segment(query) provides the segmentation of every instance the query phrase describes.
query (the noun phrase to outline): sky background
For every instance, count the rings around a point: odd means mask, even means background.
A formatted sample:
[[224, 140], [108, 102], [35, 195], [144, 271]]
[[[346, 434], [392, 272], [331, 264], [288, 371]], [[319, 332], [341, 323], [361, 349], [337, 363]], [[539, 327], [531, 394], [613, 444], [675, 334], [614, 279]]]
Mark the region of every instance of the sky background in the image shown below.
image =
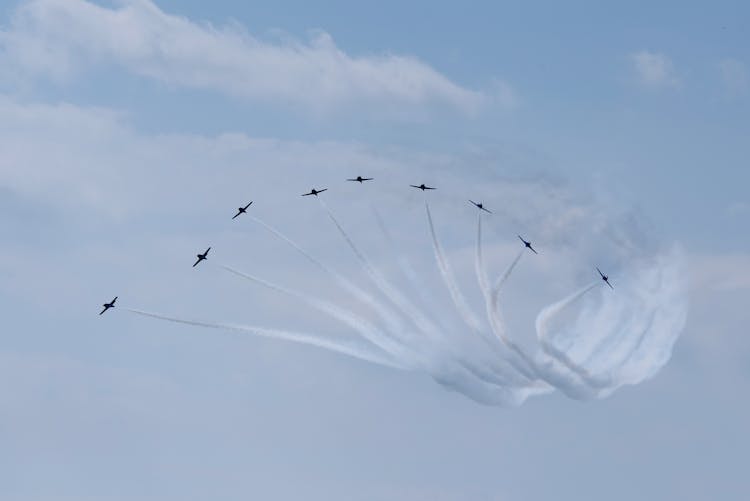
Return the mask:
[[[0, 498], [10, 500], [263, 499], [470, 500], [519, 501], [550, 499], [748, 499], [746, 467], [750, 344], [746, 320], [750, 289], [750, 170], [746, 169], [750, 148], [750, 9], [745, 2], [509, 3], [390, 2], [253, 2], [33, 0], [0, 4], [0, 301], [4, 327], [0, 332]], [[381, 239], [370, 211], [377, 205], [395, 237], [399, 252], [414, 258], [430, 292], [439, 288], [422, 213], [422, 195], [402, 187], [423, 182], [440, 187], [430, 198], [444, 244], [471, 300], [480, 300], [471, 283], [474, 212], [465, 199], [477, 197], [496, 212], [488, 222], [491, 264], [500, 269], [516, 249], [515, 233], [531, 235], [542, 251], [538, 260], [526, 259], [513, 279], [509, 322], [524, 340], [539, 308], [585, 283], [594, 263], [610, 269], [613, 282], [626, 263], [608, 236], [624, 228], [648, 249], [679, 244], [687, 256], [690, 306], [686, 326], [668, 365], [654, 378], [600, 400], [579, 403], [556, 392], [512, 409], [488, 408], [441, 387], [424, 374], [391, 370], [314, 348], [232, 333], [159, 323], [116, 309], [99, 318], [99, 304], [118, 294], [123, 305], [190, 318], [347, 334], [316, 312], [221, 272], [212, 262], [226, 262], [291, 287], [343, 302], [350, 301], [320, 273], [247, 219], [230, 220], [236, 207], [254, 199], [253, 210], [356, 281], [364, 282], [361, 271], [318, 206], [298, 196], [312, 187], [330, 187], [327, 200], [356, 238], [386, 270], [397, 252]], [[212, 244], [213, 261], [190, 270], [194, 254]], [[342, 180], [359, 174], [377, 177], [369, 186], [349, 186]], [[437, 310], [447, 301], [436, 292]]]

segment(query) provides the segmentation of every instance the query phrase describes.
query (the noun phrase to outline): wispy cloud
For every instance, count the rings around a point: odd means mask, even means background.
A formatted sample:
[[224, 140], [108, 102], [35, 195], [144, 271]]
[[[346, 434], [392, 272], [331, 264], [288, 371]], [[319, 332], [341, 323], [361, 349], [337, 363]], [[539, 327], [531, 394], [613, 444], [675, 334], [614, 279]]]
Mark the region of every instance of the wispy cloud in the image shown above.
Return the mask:
[[680, 81], [676, 74], [672, 61], [665, 54], [644, 50], [630, 54], [630, 59], [637, 82], [644, 87], [653, 88], [662, 88], [675, 87], [679, 86]]
[[[247, 99], [272, 99], [319, 111], [359, 103], [420, 106], [440, 104], [468, 113], [476, 112], [488, 98], [484, 93], [462, 87], [415, 57], [385, 53], [360, 56], [348, 54], [338, 47], [330, 35], [324, 32], [314, 32], [308, 42], [290, 40], [271, 42], [260, 40], [235, 24], [218, 27], [165, 13], [149, 0], [126, 0], [119, 8], [106, 8], [84, 0], [32, 0], [23, 4], [14, 12], [9, 28], [0, 34], [0, 47], [4, 64], [18, 69], [21, 74], [66, 80], [93, 66], [115, 64], [135, 73], [172, 85], [211, 90]], [[502, 94], [501, 104], [508, 101], [507, 88]]]

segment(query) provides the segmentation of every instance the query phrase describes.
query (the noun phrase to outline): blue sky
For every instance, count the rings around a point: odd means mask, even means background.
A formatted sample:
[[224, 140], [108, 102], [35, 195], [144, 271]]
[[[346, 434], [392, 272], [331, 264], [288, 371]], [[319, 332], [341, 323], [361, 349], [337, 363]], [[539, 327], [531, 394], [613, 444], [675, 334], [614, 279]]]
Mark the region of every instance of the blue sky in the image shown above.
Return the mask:
[[[749, 7], [741, 2], [604, 4], [589, 2], [510, 5], [495, 2], [455, 3], [247, 2], [31, 0], [0, 5], [0, 205], [3, 228], [0, 292], [5, 326], [0, 335], [0, 442], [0, 497], [15, 500], [72, 499], [468, 499], [508, 501], [547, 499], [747, 499], [750, 490], [742, 467], [748, 439], [746, 307], [750, 294], [748, 135], [750, 103]], [[440, 187], [429, 200], [448, 256], [472, 306], [482, 299], [473, 277], [474, 214], [465, 198], [479, 197], [496, 212], [487, 221], [488, 263], [499, 270], [514, 256], [516, 232], [531, 235], [542, 251], [538, 259], [524, 258], [508, 284], [508, 324], [524, 345], [530, 347], [536, 313], [587, 281], [593, 264], [603, 265], [626, 292], [632, 261], [678, 244], [684, 253], [689, 311], [671, 360], [656, 375], [604, 398], [579, 403], [555, 392], [510, 409], [484, 406], [436, 384], [424, 371], [395, 371], [302, 345], [142, 319], [119, 309], [98, 318], [97, 306], [117, 293], [124, 305], [189, 318], [350, 335], [309, 307], [225, 274], [212, 265], [190, 270], [192, 255], [212, 244], [215, 260], [368, 314], [312, 266], [249, 220], [229, 221], [235, 207], [253, 198], [257, 213], [360, 285], [368, 280], [322, 211], [297, 195], [313, 186], [330, 186], [327, 201], [382, 270], [396, 274], [395, 251], [414, 260], [436, 313], [451, 309], [434, 265], [420, 195], [401, 188], [422, 181]], [[387, 245], [370, 213], [378, 205], [399, 249]], [[373, 174], [377, 183], [354, 190], [342, 178]]]

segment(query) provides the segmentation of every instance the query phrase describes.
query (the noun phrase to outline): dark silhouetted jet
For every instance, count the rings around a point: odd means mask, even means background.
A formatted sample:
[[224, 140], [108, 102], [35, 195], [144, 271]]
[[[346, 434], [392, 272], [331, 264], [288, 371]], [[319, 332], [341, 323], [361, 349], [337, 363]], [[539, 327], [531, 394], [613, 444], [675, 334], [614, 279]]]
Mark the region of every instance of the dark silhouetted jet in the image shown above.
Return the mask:
[[104, 309], [98, 314], [101, 315], [107, 311], [108, 309], [113, 308], [115, 307], [115, 303], [117, 299], [117, 297], [116, 297], [109, 303], [102, 304]]
[[309, 193], [306, 193], [301, 196], [308, 196], [313, 195], [317, 196], [320, 192], [321, 193], [328, 190], [326, 188], [319, 190], [317, 190], [313, 188]]
[[202, 254], [197, 254], [197, 260], [194, 264], [193, 267], [197, 266], [200, 262], [207, 259], [207, 256], [209, 252], [211, 249], [211, 247], [210, 247]]
[[524, 243], [525, 247], [529, 249], [536, 254], [538, 254], [536, 250], [534, 249], [529, 241], [527, 241], [524, 239], [519, 235], [518, 234], [518, 238]]
[[492, 213], [492, 212], [485, 208], [481, 202], [478, 203], [473, 201], [469, 200], [469, 202], [481, 210], [486, 212], [488, 213]]
[[355, 177], [357, 178], [351, 178], [346, 180], [349, 181], [350, 181], [362, 183], [365, 181], [369, 181], [374, 179], [372, 178], [364, 178], [360, 176]]
[[421, 185], [410, 185], [411, 187], [419, 189], [423, 191], [428, 190], [433, 190], [437, 189], [433, 187], [429, 187], [424, 184], [419, 184]]
[[596, 269], [601, 277], [602, 280], [612, 289], [614, 289], [612, 285], [610, 284], [608, 280], [608, 276], [603, 274], [599, 268], [597, 266]]
[[239, 207], [237, 210], [239, 211], [231, 218], [233, 219], [237, 218], [240, 215], [246, 213], [246, 212], [250, 205], [254, 202], [250, 201], [245, 207]]

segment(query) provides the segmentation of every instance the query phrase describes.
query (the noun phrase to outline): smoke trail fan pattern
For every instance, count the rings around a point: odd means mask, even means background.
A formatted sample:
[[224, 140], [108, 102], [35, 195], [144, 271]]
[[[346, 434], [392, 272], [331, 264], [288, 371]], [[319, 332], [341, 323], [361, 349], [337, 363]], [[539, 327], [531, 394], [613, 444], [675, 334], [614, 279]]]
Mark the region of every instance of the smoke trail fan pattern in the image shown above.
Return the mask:
[[[557, 390], [574, 399], [590, 399], [608, 396], [622, 385], [639, 383], [657, 373], [668, 361], [672, 348], [685, 322], [686, 310], [681, 257], [677, 249], [651, 259], [639, 260], [618, 276], [617, 290], [594, 297], [591, 292], [605, 284], [596, 280], [538, 312], [535, 324], [537, 347], [532, 353], [515, 341], [509, 333], [502, 314], [504, 285], [524, 256], [524, 251], [518, 253], [499, 277], [492, 282], [484, 260], [481, 211], [477, 221], [474, 267], [478, 284], [484, 300], [484, 320], [474, 311], [461, 290], [439, 240], [430, 206], [425, 202], [425, 212], [438, 272], [459, 318], [464, 324], [462, 329], [447, 328], [421, 304], [417, 305], [407, 293], [392, 282], [365, 255], [324, 202], [319, 198], [321, 205], [379, 295], [375, 296], [324, 264], [282, 233], [256, 217], [250, 218], [324, 272], [349, 295], [372, 311], [377, 322], [369, 320], [342, 306], [287, 289], [229, 266], [220, 265], [221, 269], [235, 276], [308, 305], [343, 325], [358, 335], [346, 341], [328, 339], [322, 335], [221, 323], [192, 321], [135, 309], [126, 309], [138, 315], [202, 327], [232, 330], [308, 344], [392, 368], [426, 372], [438, 383], [483, 404], [515, 407], [533, 395], [545, 394]], [[405, 278], [416, 291], [420, 289], [417, 276], [406, 258], [399, 257], [399, 266]], [[386, 241], [392, 241], [380, 216], [375, 214]]]

